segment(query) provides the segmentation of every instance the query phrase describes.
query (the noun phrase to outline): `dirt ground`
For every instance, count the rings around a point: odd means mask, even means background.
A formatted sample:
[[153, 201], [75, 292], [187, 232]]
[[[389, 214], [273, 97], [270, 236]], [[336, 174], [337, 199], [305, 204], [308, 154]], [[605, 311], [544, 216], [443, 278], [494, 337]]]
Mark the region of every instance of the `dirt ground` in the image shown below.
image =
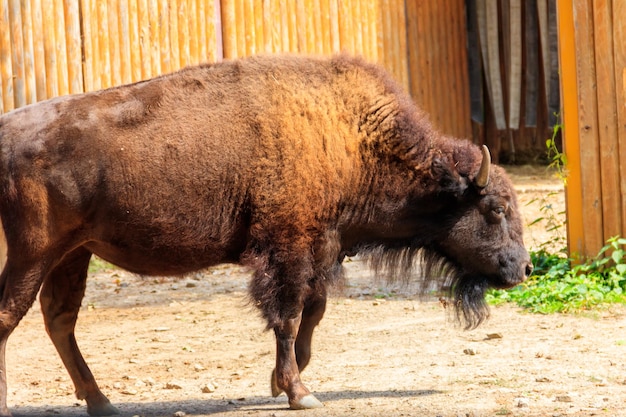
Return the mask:
[[[143, 278], [115, 270], [102, 269], [92, 274], [79, 319], [76, 338], [102, 389], [124, 416], [199, 416], [232, 417], [255, 416], [416, 416], [469, 417], [506, 415], [515, 416], [626, 416], [626, 307], [615, 307], [583, 316], [531, 315], [511, 306], [493, 308], [490, 320], [476, 330], [466, 331], [456, 327], [447, 310], [436, 300], [417, 301], [413, 289], [390, 286], [375, 280], [359, 260], [346, 262], [348, 285], [342, 293], [334, 294], [315, 336], [313, 360], [302, 376], [305, 383], [326, 406], [313, 411], [289, 411], [284, 395], [275, 399], [270, 397], [269, 378], [274, 359], [273, 334], [263, 331], [264, 324], [245, 299], [248, 273], [237, 266], [223, 266], [180, 280], [165, 278]], [[7, 349], [8, 403], [15, 416], [86, 416], [84, 403], [75, 399], [70, 380], [44, 330], [38, 305], [34, 306], [10, 338]], [[563, 210], [562, 185], [541, 168], [511, 168], [527, 223], [542, 216], [540, 199], [554, 193], [548, 200], [555, 214]], [[527, 244], [532, 247], [550, 237], [542, 221], [527, 230]]]

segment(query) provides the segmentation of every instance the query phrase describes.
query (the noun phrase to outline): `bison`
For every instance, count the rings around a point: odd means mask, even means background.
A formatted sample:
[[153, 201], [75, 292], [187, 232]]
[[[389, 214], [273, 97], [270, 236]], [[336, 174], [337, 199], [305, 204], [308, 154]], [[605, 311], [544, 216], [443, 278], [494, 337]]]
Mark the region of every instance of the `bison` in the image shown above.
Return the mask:
[[284, 391], [293, 410], [322, 406], [299, 379], [310, 359], [312, 333], [325, 312], [327, 287], [340, 279], [344, 257], [358, 254], [369, 259], [375, 270], [390, 277], [417, 277], [425, 293], [434, 289], [447, 290], [460, 320], [473, 328], [489, 315], [482, 296], [489, 287], [506, 288], [521, 283], [533, 269], [522, 236], [522, 225], [513, 186], [501, 168], [491, 164], [489, 152], [467, 141], [451, 138], [435, 131], [425, 115], [381, 68], [345, 54], [329, 58], [282, 55], [249, 58], [191, 67], [146, 81], [90, 93], [60, 97], [18, 109], [0, 117], [0, 215], [7, 242], [7, 261], [0, 277], [0, 414], [8, 417], [5, 348], [8, 337], [34, 302], [39, 291], [45, 327], [75, 385], [77, 398], [86, 400], [89, 415], [109, 415], [118, 412], [101, 391], [76, 344], [74, 329], [85, 288], [89, 260], [93, 254], [134, 273], [145, 275], [181, 275], [220, 263], [237, 263], [251, 267], [250, 298], [276, 335], [276, 364], [271, 381], [273, 396]]

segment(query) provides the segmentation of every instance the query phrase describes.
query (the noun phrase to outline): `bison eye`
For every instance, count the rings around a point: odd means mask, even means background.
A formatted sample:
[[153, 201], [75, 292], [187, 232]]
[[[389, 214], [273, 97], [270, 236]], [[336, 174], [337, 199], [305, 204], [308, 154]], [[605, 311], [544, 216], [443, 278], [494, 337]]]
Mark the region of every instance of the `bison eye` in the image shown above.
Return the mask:
[[505, 207], [503, 206], [498, 206], [494, 208], [493, 207], [493, 211], [497, 216], [501, 216], [503, 215], [505, 211]]

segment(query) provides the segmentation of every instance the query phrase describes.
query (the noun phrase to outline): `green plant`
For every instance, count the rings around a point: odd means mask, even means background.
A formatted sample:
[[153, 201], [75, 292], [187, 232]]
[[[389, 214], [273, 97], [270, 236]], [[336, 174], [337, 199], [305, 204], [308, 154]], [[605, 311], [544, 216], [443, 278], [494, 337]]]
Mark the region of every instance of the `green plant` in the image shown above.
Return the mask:
[[[546, 140], [546, 152], [549, 163], [549, 167], [555, 170], [557, 176], [566, 186], [567, 182], [567, 158], [565, 154], [558, 149], [556, 140], [562, 129], [563, 125], [557, 122], [553, 127], [551, 137]], [[559, 120], [559, 115], [555, 114], [556, 119]]]
[[609, 303], [626, 303], [626, 238], [615, 237], [608, 240], [606, 244], [594, 258], [578, 263], [573, 263], [571, 259], [565, 257], [560, 254], [552, 254], [544, 250], [532, 252], [531, 256], [536, 266], [535, 272], [527, 282], [508, 291], [500, 290], [490, 291], [487, 296], [488, 303], [499, 304], [506, 302], [513, 302], [533, 312], [545, 314], [559, 312], [578, 312], [591, 309], [597, 306]]

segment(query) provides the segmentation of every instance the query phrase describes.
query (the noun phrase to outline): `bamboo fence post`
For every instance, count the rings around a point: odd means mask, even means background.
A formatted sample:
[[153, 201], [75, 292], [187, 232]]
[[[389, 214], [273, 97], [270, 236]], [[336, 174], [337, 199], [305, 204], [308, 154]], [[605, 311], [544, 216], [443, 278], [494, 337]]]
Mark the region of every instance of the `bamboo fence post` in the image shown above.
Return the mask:
[[59, 89], [59, 95], [65, 95], [69, 93], [69, 79], [67, 47], [67, 41], [65, 29], [66, 23], [65, 21], [64, 0], [54, 0], [54, 23], [56, 44], [57, 52], [56, 56], [57, 60], [57, 66]]
[[9, 15], [11, 31], [12, 49], [11, 47], [12, 56], [13, 76], [14, 74], [13, 85], [14, 101], [16, 109], [26, 105], [26, 88], [24, 80], [25, 76], [24, 61], [24, 45], [22, 31], [22, 24], [20, 0], [10, 0]]
[[83, 59], [82, 54], [82, 46], [79, 9], [79, 0], [64, 0], [64, 10], [65, 28], [67, 48], [68, 93], [73, 94], [84, 92], [82, 64]]
[[98, 65], [100, 76], [100, 84], [97, 88], [105, 88], [110, 87], [112, 83], [110, 47], [109, 43], [108, 32], [109, 25], [107, 1], [94, 1], [97, 6], [97, 16], [98, 28], [97, 33], [98, 55]]
[[121, 0], [108, 0], [108, 19], [109, 25], [106, 30], [106, 35], [109, 41], [111, 58], [111, 67], [112, 85], [115, 86], [123, 84], [122, 73], [122, 67], [121, 34], [119, 29], [120, 27], [119, 4]]
[[245, 30], [244, 31], [245, 53], [248, 56], [252, 55], [256, 53], [255, 23], [255, 19], [254, 8], [253, 0], [244, 0], [243, 9], [244, 13], [240, 18], [244, 19]]
[[208, 13], [205, 2], [204, 0], [198, 0], [197, 5], [196, 13], [198, 24], [197, 35], [198, 43], [197, 41], [198, 52], [198, 61], [203, 62], [207, 61], [208, 55], [207, 51], [209, 46], [207, 33], [207, 13]]
[[339, 13], [337, 0], [329, 0], [329, 19], [330, 27], [331, 49], [332, 53], [336, 53], [341, 51], [341, 37], [339, 25]]
[[264, 11], [263, 0], [253, 0], [254, 20], [255, 44], [255, 51], [258, 53], [262, 53], [265, 47], [264, 38]]
[[298, 49], [294, 50], [303, 53], [309, 53], [307, 42], [307, 32], [306, 28], [307, 18], [306, 5], [304, 0], [299, 0], [296, 4], [296, 20], [297, 24], [296, 26], [299, 30], [297, 31], [298, 39]]
[[166, 73], [172, 71], [173, 67], [173, 60], [171, 52], [170, 44], [169, 27], [168, 23], [170, 19], [169, 16], [168, 0], [159, 0], [159, 34], [160, 56], [160, 73]]
[[[146, 79], [152, 77], [152, 68], [151, 33], [152, 30], [150, 20], [150, 3], [146, 0], [139, 0], [136, 9], [137, 17], [137, 21], [134, 28], [132, 30], [133, 35], [138, 43], [138, 48], [139, 52], [137, 56], [140, 60], [141, 71], [140, 72], [140, 79]], [[131, 5], [133, 1], [131, 0]]]
[[8, 0], [0, 0], [0, 64], [1, 78], [0, 87], [2, 87], [2, 103], [0, 107], [0, 112], [8, 112], [14, 109], [13, 86], [13, 75], [11, 57], [11, 49], [9, 7]]
[[246, 55], [246, 39], [245, 35], [246, 29], [246, 25], [244, 13], [244, 0], [234, 0], [235, 10], [235, 21], [236, 39], [235, 39], [237, 47], [236, 50], [236, 57], [242, 57]]
[[280, 24], [281, 8], [280, 2], [277, 0], [271, 0], [270, 5], [270, 12], [269, 21], [265, 22], [269, 24], [271, 29], [272, 45], [272, 53], [282, 51], [284, 47], [282, 43], [282, 29]]
[[363, 2], [357, 0], [352, 3], [352, 19], [353, 31], [354, 45], [355, 53], [360, 55], [364, 54], [363, 35], [363, 23], [362, 16], [363, 18], [362, 7], [364, 9]]
[[189, 49], [190, 65], [196, 65], [201, 61], [200, 54], [199, 39], [201, 39], [200, 32], [200, 27], [199, 22], [203, 19], [199, 19], [197, 9], [198, 5], [196, 0], [188, 0], [188, 5], [187, 9], [188, 15], [189, 37]]
[[237, 32], [236, 21], [235, 0], [222, 0], [221, 7], [222, 27], [224, 51], [224, 58], [233, 58], [237, 57]]
[[189, 32], [188, 14], [189, 10], [187, 2], [189, 0], [178, 0], [177, 18], [178, 30], [178, 42], [180, 58], [179, 59], [179, 69], [188, 66], [191, 62]]
[[273, 0], [276, 2], [278, 1], [280, 10], [279, 17], [274, 20], [274, 24], [278, 26], [280, 30], [281, 46], [279, 50], [282, 51], [294, 51], [293, 47], [297, 44], [297, 32], [295, 20], [291, 19], [294, 15], [289, 12], [289, 6], [287, 0]]
[[[129, 50], [124, 55], [128, 57], [130, 64], [130, 69], [129, 74], [130, 82], [136, 82], [142, 79], [142, 75], [144, 67], [142, 60], [142, 50], [139, 25], [141, 25], [139, 13], [139, 5], [137, 0], [125, 0], [128, 13], [128, 15], [126, 22], [128, 34], [128, 46]], [[148, 64], [149, 66], [149, 59], [147, 59]]]
[[[399, 49], [398, 62], [400, 73], [400, 80], [404, 87], [405, 91], [409, 91], [408, 57], [407, 43], [406, 12], [405, 0], [396, 0], [397, 10], [397, 29], [398, 27], [397, 35], [399, 39], [398, 48]], [[447, 71], [450, 71], [450, 68], [446, 68]]]
[[210, 23], [207, 24], [207, 33], [214, 48], [211, 51], [212, 61], [222, 60], [224, 58], [223, 39], [223, 24], [221, 18], [221, 4], [220, 0], [213, 0], [213, 7], [211, 11], [211, 16]]
[[81, 21], [83, 37], [83, 53], [84, 57], [83, 62], [83, 69], [84, 91], [94, 91], [94, 83], [93, 79], [94, 73], [94, 68], [93, 55], [94, 49], [92, 41], [92, 20], [90, 2], [89, 0], [81, 0], [81, 12], [82, 16]]
[[[120, 73], [123, 85], [133, 82], [133, 72], [134, 68], [131, 44], [130, 9], [128, 4], [128, 0], [119, 0], [119, 6], [118, 29], [120, 40]], [[136, 7], [137, 3], [136, 0], [132, 0]]]
[[33, 31], [33, 50], [34, 68], [36, 83], [36, 100], [39, 101], [46, 99], [46, 83], [45, 60], [43, 33], [43, 22], [41, 0], [32, 0], [31, 9], [33, 27], [38, 29]]
[[[46, 94], [48, 98], [59, 96], [59, 88], [57, 64], [57, 52], [54, 19], [44, 19], [43, 23], [45, 63], [46, 75]], [[43, 1], [42, 15], [47, 16], [54, 16], [54, 5], [53, 1]]]
[[369, 36], [368, 40], [369, 44], [369, 53], [368, 58], [373, 62], [378, 62], [378, 50], [377, 46], [378, 40], [378, 33], [379, 29], [377, 26], [377, 12], [376, 1], [372, 0], [367, 3], [367, 25], [369, 29]]
[[320, 9], [320, 25], [322, 44], [322, 54], [328, 55], [332, 53], [331, 39], [330, 34], [330, 9], [329, 0], [321, 0], [319, 5]]
[[353, 29], [351, 11], [351, 0], [340, 0], [338, 8], [339, 25], [340, 47], [341, 51], [346, 51], [351, 54], [354, 54], [355, 50], [354, 45]]
[[171, 67], [169, 71], [174, 71], [180, 68], [181, 58], [179, 39], [178, 14], [178, 0], [167, 0], [169, 11], [167, 24], [169, 33], [170, 46], [170, 63]]
[[148, 8], [149, 30], [149, 36], [142, 41], [148, 44], [150, 59], [150, 70], [147, 76], [152, 77], [161, 74], [161, 55], [160, 32], [160, 21], [161, 23], [160, 6], [158, 0], [148, 0]]
[[[286, 10], [285, 15], [286, 13], [287, 24], [286, 28], [288, 33], [288, 42], [284, 46], [284, 50], [292, 52], [297, 52], [299, 47], [298, 45], [299, 39], [299, 30], [297, 16], [297, 4], [293, 1], [286, 1], [287, 4], [284, 6], [281, 2], [281, 10]], [[285, 0], [280, 1], [285, 3]]]
[[33, 35], [33, 24], [31, 8], [31, 2], [20, 2], [23, 28], [24, 54], [25, 95], [26, 103], [31, 104], [37, 102], [37, 95], [36, 76], [34, 60], [35, 56], [34, 52]]

